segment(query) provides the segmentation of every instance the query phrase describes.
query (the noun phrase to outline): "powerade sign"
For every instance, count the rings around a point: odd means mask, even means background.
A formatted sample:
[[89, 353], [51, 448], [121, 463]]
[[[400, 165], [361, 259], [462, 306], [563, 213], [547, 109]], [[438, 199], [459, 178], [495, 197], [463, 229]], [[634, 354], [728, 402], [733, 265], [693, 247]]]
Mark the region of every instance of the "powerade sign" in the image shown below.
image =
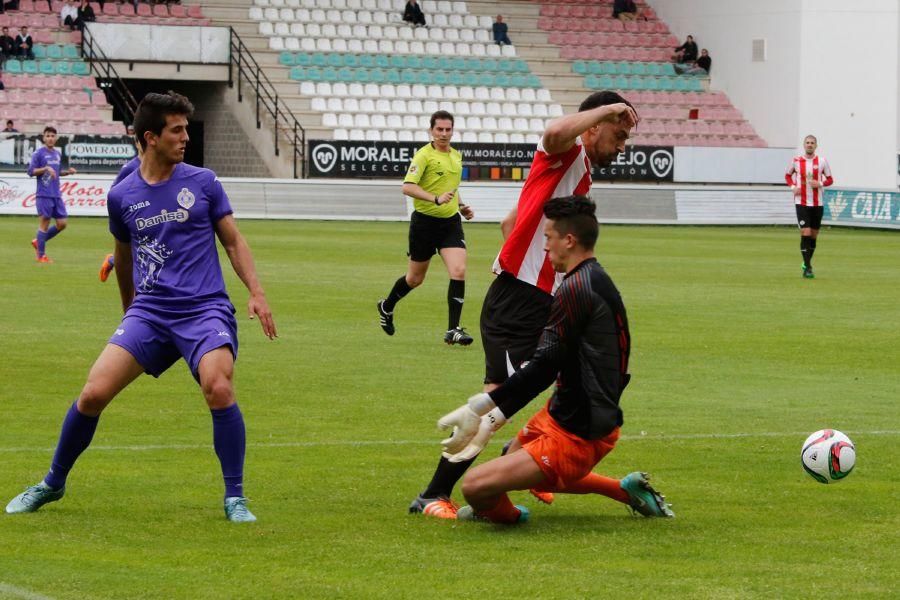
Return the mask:
[[594, 167], [592, 174], [594, 181], [615, 180], [661, 182], [672, 182], [674, 171], [674, 147], [648, 146], [626, 146], [625, 152], [618, 155], [617, 159], [608, 166], [600, 167]]
[[888, 192], [837, 190], [825, 189], [823, 219], [838, 224], [861, 224], [900, 227], [900, 193]]
[[[406, 173], [414, 153], [425, 144], [421, 142], [367, 142], [324, 140], [310, 140], [309, 145], [309, 177], [351, 178], [402, 178]], [[673, 181], [674, 155], [672, 147], [629, 146], [612, 165], [594, 171], [595, 180], [640, 181]], [[454, 143], [453, 147], [460, 151], [464, 168], [485, 167], [515, 168], [528, 169], [532, 163], [535, 146], [531, 144], [500, 144]]]
[[[126, 162], [137, 154], [132, 138], [127, 136], [69, 135], [58, 136], [55, 147], [62, 154], [62, 168], [75, 167], [79, 172], [94, 173], [117, 173]], [[0, 171], [27, 171], [33, 152], [43, 146], [42, 135], [37, 135], [0, 133]]]

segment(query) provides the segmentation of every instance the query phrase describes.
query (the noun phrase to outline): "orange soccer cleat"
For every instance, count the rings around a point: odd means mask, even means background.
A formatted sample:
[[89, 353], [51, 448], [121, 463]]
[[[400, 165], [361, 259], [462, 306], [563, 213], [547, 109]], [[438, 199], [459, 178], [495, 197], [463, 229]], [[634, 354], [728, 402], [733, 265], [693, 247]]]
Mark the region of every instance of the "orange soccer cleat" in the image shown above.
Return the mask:
[[554, 499], [554, 495], [552, 492], [542, 491], [532, 488], [529, 489], [529, 493], [542, 503], [549, 505], [553, 503]]
[[99, 278], [101, 282], [106, 282], [108, 278], [114, 267], [113, 254], [107, 254], [104, 258], [99, 271]]
[[36, 258], [40, 259], [40, 254], [38, 248], [38, 243], [37, 239], [31, 239], [31, 244], [34, 249], [36, 254]]
[[44, 263], [48, 264], [53, 263], [52, 259], [50, 259], [50, 257], [45, 254], [45, 255], [38, 257], [37, 260], [38, 263]]
[[445, 497], [429, 498], [423, 498], [419, 496], [411, 504], [409, 508], [409, 513], [420, 513], [432, 517], [443, 519], [456, 519], [458, 507], [451, 499]]

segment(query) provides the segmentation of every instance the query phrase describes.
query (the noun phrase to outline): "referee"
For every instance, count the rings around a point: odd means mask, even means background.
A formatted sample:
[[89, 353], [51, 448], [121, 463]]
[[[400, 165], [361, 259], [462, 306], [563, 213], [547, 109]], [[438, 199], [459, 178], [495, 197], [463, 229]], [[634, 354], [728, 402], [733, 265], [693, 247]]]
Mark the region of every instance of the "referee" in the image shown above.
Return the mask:
[[433, 255], [439, 253], [445, 264], [450, 278], [447, 297], [449, 317], [444, 340], [447, 344], [471, 345], [473, 338], [459, 325], [465, 294], [466, 248], [460, 215], [469, 220], [475, 215], [472, 209], [459, 201], [458, 187], [462, 177], [462, 160], [460, 152], [450, 146], [454, 125], [454, 116], [446, 111], [437, 111], [430, 117], [431, 142], [418, 150], [412, 160], [403, 183], [403, 193], [413, 199], [414, 209], [410, 221], [407, 273], [395, 282], [388, 296], [377, 303], [381, 327], [389, 336], [394, 334], [393, 314], [395, 305], [413, 289], [422, 284]]

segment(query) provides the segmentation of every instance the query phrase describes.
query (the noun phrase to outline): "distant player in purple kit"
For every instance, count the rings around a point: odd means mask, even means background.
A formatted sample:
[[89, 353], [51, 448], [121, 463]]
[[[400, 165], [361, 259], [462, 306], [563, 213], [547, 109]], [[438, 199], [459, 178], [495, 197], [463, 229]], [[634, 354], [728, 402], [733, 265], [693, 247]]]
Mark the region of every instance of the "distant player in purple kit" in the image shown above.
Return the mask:
[[118, 393], [144, 372], [157, 377], [183, 356], [199, 385], [212, 415], [214, 448], [221, 465], [225, 486], [225, 518], [236, 523], [255, 521], [243, 493], [243, 468], [245, 449], [245, 425], [235, 400], [232, 379], [238, 344], [235, 311], [227, 294], [216, 249], [216, 236], [221, 242], [235, 271], [250, 292], [248, 307], [250, 317], [258, 316], [265, 336], [276, 338], [276, 328], [263, 291], [258, 280], [251, 252], [236, 226], [228, 199], [214, 172], [182, 163], [188, 138], [187, 125], [194, 108], [187, 98], [171, 92], [166, 94], [148, 94], [139, 105], [135, 119], [136, 134], [145, 151], [140, 167], [111, 190], [108, 201], [109, 227], [115, 238], [115, 263], [125, 316], [91, 369], [86, 384], [65, 417], [51, 468], [44, 479], [13, 499], [6, 508], [6, 513], [28, 513], [64, 496], [66, 479], [79, 455], [89, 446], [103, 410]]
[[[116, 177], [111, 187], [111, 189], [118, 184], [134, 171], [140, 168], [142, 153], [142, 147], [135, 138], [135, 145], [137, 154], [122, 167]], [[115, 262], [113, 253], [109, 253], [104, 258], [101, 264], [99, 272], [99, 278], [101, 282], [106, 282], [114, 267]], [[129, 125], [128, 130], [129, 135], [134, 136], [134, 131], [133, 126]]]
[[[39, 223], [36, 237], [31, 243], [36, 252], [37, 262], [48, 263], [53, 262], [45, 253], [46, 243], [67, 227], [68, 214], [62, 199], [58, 177], [75, 174], [77, 169], [71, 168], [61, 171], [61, 153], [54, 148], [57, 140], [57, 129], [48, 125], [43, 131], [44, 146], [33, 153], [27, 173], [31, 177], [36, 177], [36, 207], [39, 218]], [[55, 225], [50, 225], [50, 219], [55, 219]]]

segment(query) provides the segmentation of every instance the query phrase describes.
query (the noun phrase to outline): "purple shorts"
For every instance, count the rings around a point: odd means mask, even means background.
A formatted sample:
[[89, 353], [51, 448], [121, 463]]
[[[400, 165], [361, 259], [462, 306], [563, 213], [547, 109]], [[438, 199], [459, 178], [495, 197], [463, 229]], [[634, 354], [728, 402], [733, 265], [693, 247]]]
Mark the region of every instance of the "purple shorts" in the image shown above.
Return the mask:
[[236, 360], [238, 346], [236, 321], [234, 317], [234, 309], [231, 305], [219, 304], [186, 311], [155, 310], [151, 313], [142, 309], [130, 308], [108, 342], [121, 347], [132, 355], [148, 374], [158, 377], [183, 356], [194, 378], [199, 382], [199, 362], [205, 354], [220, 347], [229, 346]]
[[61, 198], [39, 197], [36, 198], [36, 207], [38, 215], [45, 218], [64, 219], [69, 217], [64, 203]]

